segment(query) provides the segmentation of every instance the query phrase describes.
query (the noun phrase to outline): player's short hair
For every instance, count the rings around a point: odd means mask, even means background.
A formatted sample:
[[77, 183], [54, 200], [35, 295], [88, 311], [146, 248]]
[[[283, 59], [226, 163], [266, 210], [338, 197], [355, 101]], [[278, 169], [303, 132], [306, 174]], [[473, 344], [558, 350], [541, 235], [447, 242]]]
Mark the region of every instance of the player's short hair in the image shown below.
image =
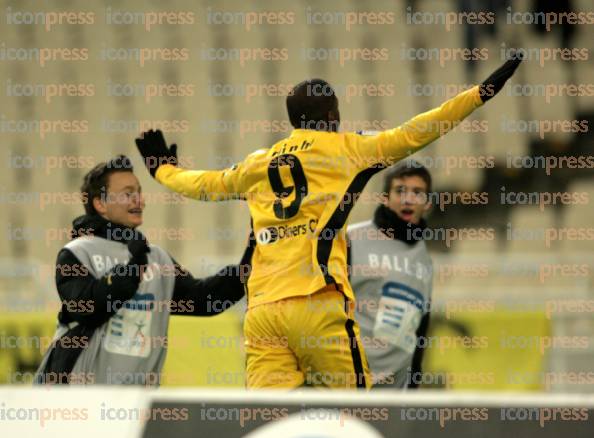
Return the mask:
[[387, 196], [391, 188], [393, 179], [414, 176], [418, 176], [426, 183], [427, 189], [427, 193], [431, 192], [432, 184], [432, 180], [431, 175], [427, 169], [421, 164], [415, 160], [409, 159], [400, 162], [388, 169], [384, 178], [384, 194]]
[[119, 155], [106, 162], [99, 163], [94, 167], [84, 176], [82, 185], [80, 191], [81, 191], [84, 208], [87, 214], [97, 214], [93, 204], [93, 199], [100, 197], [107, 191], [109, 176], [114, 173], [121, 172], [133, 172], [133, 167], [129, 158], [124, 155]]
[[[338, 131], [339, 118], [338, 109], [338, 100], [334, 90], [329, 83], [321, 79], [309, 79], [302, 82], [293, 87], [287, 96], [286, 103], [288, 113], [290, 121], [293, 127], [299, 129], [310, 129], [334, 131]], [[337, 120], [329, 120], [328, 115], [331, 111], [335, 112]]]

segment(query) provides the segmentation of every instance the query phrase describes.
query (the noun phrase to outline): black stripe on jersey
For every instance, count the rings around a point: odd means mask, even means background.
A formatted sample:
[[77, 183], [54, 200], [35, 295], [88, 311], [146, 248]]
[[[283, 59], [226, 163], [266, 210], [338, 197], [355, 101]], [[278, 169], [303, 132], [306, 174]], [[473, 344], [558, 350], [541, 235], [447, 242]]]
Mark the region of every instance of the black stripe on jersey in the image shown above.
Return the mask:
[[[240, 262], [240, 270], [243, 270], [244, 265], [249, 265], [249, 272], [251, 275], [251, 263], [254, 251], [257, 244], [253, 227], [253, 219], [250, 219], [250, 234], [248, 239], [248, 243]], [[249, 298], [248, 289], [249, 273], [246, 278], [241, 278], [244, 283], [246, 302], [247, 302]]]
[[347, 235], [346, 241], [347, 247], [347, 273], [349, 281], [351, 280], [351, 274], [352, 268], [351, 270], [352, 260], [352, 244], [351, 240], [350, 240]]
[[354, 320], [349, 318], [346, 322], [345, 326], [349, 339], [349, 344], [355, 373], [356, 381], [356, 386], [359, 390], [359, 388], [366, 389], [366, 382], [364, 370], [362, 362], [361, 353], [354, 330]]
[[357, 174], [345, 192], [342, 200], [337, 207], [326, 224], [321, 230], [318, 238], [317, 259], [318, 264], [324, 275], [326, 284], [336, 284], [335, 279], [329, 273], [327, 266], [332, 248], [333, 241], [345, 224], [347, 218], [355, 203], [355, 194], [358, 199], [358, 197], [371, 177], [386, 167], [383, 165], [378, 165], [378, 167], [368, 168]]

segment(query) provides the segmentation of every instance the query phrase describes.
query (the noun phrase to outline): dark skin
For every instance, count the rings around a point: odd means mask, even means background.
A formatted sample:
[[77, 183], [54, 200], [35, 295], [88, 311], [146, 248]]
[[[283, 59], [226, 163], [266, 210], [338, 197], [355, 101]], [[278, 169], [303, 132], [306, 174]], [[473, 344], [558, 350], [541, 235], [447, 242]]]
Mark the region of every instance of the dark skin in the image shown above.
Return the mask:
[[338, 101], [336, 98], [334, 108], [330, 111], [328, 113], [328, 120], [329, 122], [327, 126], [329, 132], [338, 132], [339, 127], [340, 123], [340, 115], [338, 107]]

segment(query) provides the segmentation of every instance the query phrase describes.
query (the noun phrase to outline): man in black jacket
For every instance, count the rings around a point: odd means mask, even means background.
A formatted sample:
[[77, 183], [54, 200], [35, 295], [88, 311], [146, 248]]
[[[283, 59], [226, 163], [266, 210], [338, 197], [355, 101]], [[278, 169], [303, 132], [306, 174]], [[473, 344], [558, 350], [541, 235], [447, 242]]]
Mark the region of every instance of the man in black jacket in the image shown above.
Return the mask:
[[56, 267], [56, 283], [62, 306], [58, 316], [59, 324], [53, 343], [44, 357], [35, 379], [35, 383], [128, 384], [157, 385], [166, 355], [169, 314], [209, 316], [222, 312], [243, 297], [244, 289], [240, 274], [247, 265], [232, 265], [207, 278], [197, 280], [160, 247], [148, 244], [145, 238], [137, 229], [143, 222], [144, 203], [139, 182], [127, 157], [119, 156], [106, 163], [100, 163], [86, 175], [81, 190], [86, 213], [73, 221], [73, 239], [59, 251]]

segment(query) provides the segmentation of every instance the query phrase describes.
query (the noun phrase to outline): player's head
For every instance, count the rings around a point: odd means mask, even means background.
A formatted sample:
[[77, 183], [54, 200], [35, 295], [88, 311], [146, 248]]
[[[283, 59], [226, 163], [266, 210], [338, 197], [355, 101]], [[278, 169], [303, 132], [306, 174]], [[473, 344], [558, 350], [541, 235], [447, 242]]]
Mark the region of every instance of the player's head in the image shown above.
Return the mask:
[[419, 223], [424, 213], [430, 209], [431, 205], [429, 194], [431, 190], [432, 183], [430, 174], [427, 169], [417, 162], [410, 160], [406, 160], [388, 169], [384, 179], [383, 204], [405, 221], [415, 224]]
[[107, 162], [99, 163], [85, 175], [83, 184], [81, 188], [82, 197], [86, 213], [90, 215], [98, 215], [112, 222], [133, 228], [142, 224], [143, 220], [143, 211], [145, 204], [142, 196], [140, 183], [133, 172], [133, 167], [129, 158], [123, 155], [119, 155]]
[[288, 95], [286, 101], [287, 109], [290, 121], [293, 127], [297, 129], [307, 129], [325, 131], [337, 132], [340, 124], [340, 116], [338, 108], [338, 100], [332, 87], [325, 81], [321, 79], [310, 79], [297, 84]]

